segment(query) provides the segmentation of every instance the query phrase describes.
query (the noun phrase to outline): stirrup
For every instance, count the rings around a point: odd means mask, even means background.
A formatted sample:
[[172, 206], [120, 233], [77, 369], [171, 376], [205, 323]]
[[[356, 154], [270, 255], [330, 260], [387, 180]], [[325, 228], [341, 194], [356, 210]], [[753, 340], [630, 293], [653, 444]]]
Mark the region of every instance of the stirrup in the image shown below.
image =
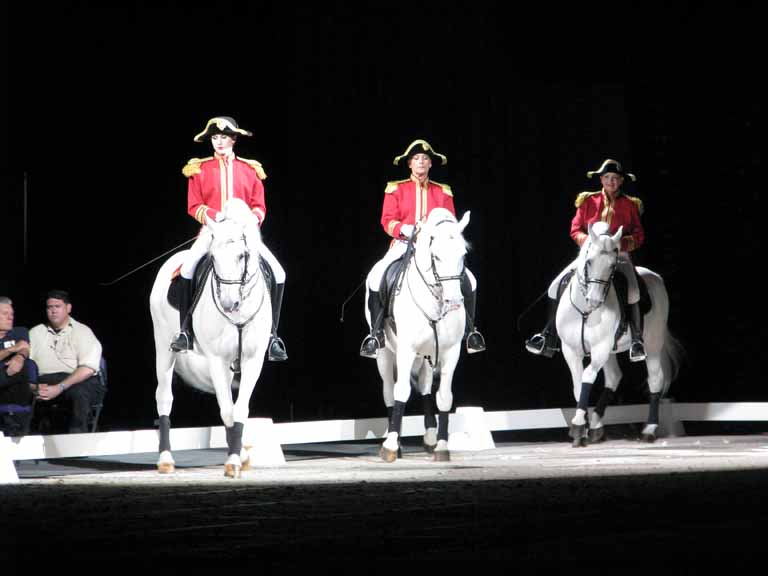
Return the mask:
[[286, 361], [288, 358], [285, 346], [281, 338], [274, 336], [270, 339], [268, 350], [268, 361]]
[[557, 346], [548, 343], [549, 338], [544, 333], [537, 333], [526, 341], [525, 346], [527, 351], [533, 354], [548, 357], [553, 357], [558, 350]]
[[370, 358], [374, 359], [377, 358], [378, 349], [384, 346], [383, 345], [382, 342], [375, 336], [371, 334], [366, 337], [363, 342], [360, 349], [360, 355], [363, 357]]
[[466, 349], [469, 354], [485, 351], [486, 347], [484, 338], [480, 332], [475, 329], [471, 331], [468, 335], [466, 339]]
[[630, 351], [629, 358], [631, 362], [637, 362], [644, 361], [647, 356], [645, 349], [644, 344], [642, 340], [636, 340], [631, 343], [630, 347]]
[[192, 349], [189, 335], [185, 331], [181, 331], [177, 333], [170, 345], [170, 350], [177, 352], [186, 352]]

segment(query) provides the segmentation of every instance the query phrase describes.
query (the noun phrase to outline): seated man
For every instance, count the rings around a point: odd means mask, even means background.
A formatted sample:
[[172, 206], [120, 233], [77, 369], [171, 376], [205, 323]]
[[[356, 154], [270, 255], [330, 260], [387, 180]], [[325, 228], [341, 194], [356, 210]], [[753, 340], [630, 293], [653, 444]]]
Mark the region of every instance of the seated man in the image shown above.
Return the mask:
[[35, 421], [37, 419], [38, 407], [45, 411], [45, 403], [58, 399], [65, 401], [69, 409], [68, 432], [73, 433], [88, 432], [87, 423], [90, 406], [104, 399], [105, 390], [97, 375], [100, 365], [102, 346], [90, 329], [70, 316], [72, 307], [68, 292], [55, 290], [48, 293], [46, 303], [47, 324], [38, 324], [30, 330], [31, 359], [37, 364], [39, 376]]
[[0, 430], [7, 436], [18, 436], [23, 434], [26, 429], [31, 415], [32, 393], [29, 386], [26, 363], [30, 353], [29, 337], [28, 330], [23, 327], [14, 327], [14, 312], [11, 299], [0, 295], [0, 406], [4, 407], [0, 415]]

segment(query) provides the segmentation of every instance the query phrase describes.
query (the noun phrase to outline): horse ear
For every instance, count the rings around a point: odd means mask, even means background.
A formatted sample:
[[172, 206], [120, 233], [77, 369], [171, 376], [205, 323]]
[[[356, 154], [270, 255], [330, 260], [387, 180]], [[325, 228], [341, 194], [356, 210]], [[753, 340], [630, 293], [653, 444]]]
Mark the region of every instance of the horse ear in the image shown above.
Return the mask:
[[466, 211], [461, 219], [458, 223], [459, 229], [462, 232], [468, 224], [470, 219], [470, 211]]
[[204, 220], [205, 218], [205, 223], [207, 228], [212, 232], [216, 231], [215, 230], [216, 224], [215, 220], [214, 220], [207, 216], [207, 214], [206, 214]]
[[616, 233], [612, 238], [612, 242], [617, 245], [620, 244], [623, 232], [623, 226], [620, 226]]
[[598, 235], [594, 232], [593, 228], [593, 224], [589, 224], [588, 228], [588, 232], [590, 239], [593, 243], [597, 243], [599, 239]]

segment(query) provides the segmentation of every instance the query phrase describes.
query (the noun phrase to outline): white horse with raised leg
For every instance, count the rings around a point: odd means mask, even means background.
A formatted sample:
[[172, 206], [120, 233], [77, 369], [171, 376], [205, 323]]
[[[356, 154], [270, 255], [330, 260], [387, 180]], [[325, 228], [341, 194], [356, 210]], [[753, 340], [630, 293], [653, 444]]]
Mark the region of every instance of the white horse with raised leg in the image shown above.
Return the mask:
[[[452, 380], [460, 355], [466, 320], [460, 282], [468, 245], [462, 234], [469, 221], [470, 213], [466, 212], [460, 221], [447, 209], [435, 208], [418, 230], [414, 243], [413, 258], [407, 263], [398, 293], [393, 296], [392, 315], [384, 323], [386, 347], [379, 350], [377, 364], [383, 385], [383, 396], [390, 413], [388, 432], [380, 451], [381, 457], [388, 462], [396, 460], [400, 446], [400, 438], [403, 413], [413, 386], [425, 397], [425, 447], [434, 453], [435, 460], [449, 460], [448, 441], [449, 414], [453, 403]], [[436, 423], [431, 406], [431, 388], [439, 382], [435, 400], [440, 417]], [[371, 321], [366, 301], [365, 312], [370, 327]]]
[[[157, 380], [156, 401], [160, 424], [160, 450], [158, 469], [162, 474], [175, 470], [170, 443], [170, 415], [173, 401], [172, 380], [175, 371], [186, 384], [208, 393], [215, 393], [227, 437], [228, 455], [225, 465], [225, 476], [236, 478], [249, 463], [248, 449], [242, 446], [243, 427], [249, 416], [249, 401], [261, 372], [271, 332], [272, 314], [268, 289], [259, 261], [259, 250], [262, 241], [257, 219], [243, 201], [232, 198], [224, 207], [224, 219], [218, 223], [208, 220], [202, 234], [210, 234], [209, 254], [212, 258], [212, 269], [203, 281], [203, 291], [192, 317], [196, 337], [193, 350], [181, 353], [171, 351], [168, 345], [179, 328], [179, 312], [168, 303], [168, 293], [173, 273], [185, 259], [186, 251], [176, 253], [164, 263], [158, 273], [150, 295], [150, 307], [154, 328]], [[239, 359], [239, 379], [230, 367]], [[238, 399], [234, 403], [232, 389], [239, 387]]]
[[[575, 271], [562, 295], [557, 309], [556, 324], [562, 347], [562, 352], [570, 370], [577, 408], [570, 427], [574, 448], [602, 440], [604, 432], [602, 419], [606, 408], [618, 386], [622, 376], [615, 354], [629, 350], [630, 338], [625, 332], [616, 343], [616, 336], [621, 318], [621, 306], [612, 282], [619, 255], [622, 227], [611, 237], [606, 223], [600, 222], [590, 226], [588, 239], [583, 245], [577, 258]], [[669, 307], [668, 295], [662, 277], [646, 268], [637, 267], [638, 279], [646, 285], [650, 301], [650, 310], [645, 314], [643, 335], [646, 349], [647, 383], [650, 394], [648, 419], [641, 433], [641, 440], [655, 442], [658, 425], [659, 402], [676, 376], [682, 351], [680, 344], [670, 333], [667, 326]], [[601, 368], [604, 374], [604, 391], [587, 423], [591, 389]], [[584, 369], [584, 358], [589, 356], [589, 364]]]

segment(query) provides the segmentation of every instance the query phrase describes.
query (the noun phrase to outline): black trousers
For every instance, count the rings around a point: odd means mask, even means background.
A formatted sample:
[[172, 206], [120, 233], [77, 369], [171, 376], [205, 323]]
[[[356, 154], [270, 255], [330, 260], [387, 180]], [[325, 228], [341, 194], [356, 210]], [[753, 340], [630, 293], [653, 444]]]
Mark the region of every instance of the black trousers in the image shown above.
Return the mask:
[[[48, 404], [53, 404], [65, 407], [68, 414], [67, 429], [69, 433], [84, 433], [89, 431], [87, 424], [91, 405], [100, 402], [105, 394], [105, 390], [98, 376], [95, 375], [66, 389], [63, 393], [51, 401], [42, 401], [38, 399], [35, 404], [35, 411], [34, 420], [39, 423], [49, 408]], [[53, 373], [38, 376], [38, 384], [54, 385], [59, 383], [67, 377], [69, 373]]]

